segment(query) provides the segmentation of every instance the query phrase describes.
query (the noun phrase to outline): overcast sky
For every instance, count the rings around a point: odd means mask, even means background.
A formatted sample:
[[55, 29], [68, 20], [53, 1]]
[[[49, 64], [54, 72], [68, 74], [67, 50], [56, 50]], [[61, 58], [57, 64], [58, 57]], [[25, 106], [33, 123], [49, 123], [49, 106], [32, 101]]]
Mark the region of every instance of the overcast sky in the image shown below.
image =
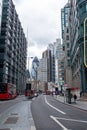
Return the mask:
[[47, 47], [48, 44], [51, 43], [55, 42], [57, 38], [61, 38], [61, 8], [63, 8], [68, 1], [69, 0], [13, 0], [14, 2], [15, 7], [19, 16], [20, 21], [23, 28], [28, 41], [28, 56], [38, 56], [36, 57], [41, 58], [42, 55], [41, 54]]

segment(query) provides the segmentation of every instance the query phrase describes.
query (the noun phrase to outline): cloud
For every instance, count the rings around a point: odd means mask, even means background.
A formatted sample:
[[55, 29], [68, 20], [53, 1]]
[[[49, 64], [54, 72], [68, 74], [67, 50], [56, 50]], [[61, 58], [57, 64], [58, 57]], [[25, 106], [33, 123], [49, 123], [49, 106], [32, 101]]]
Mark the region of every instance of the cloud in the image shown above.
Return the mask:
[[[61, 28], [61, 8], [66, 4], [68, 0], [25, 0], [14, 0], [15, 4], [15, 7], [19, 16], [19, 18], [21, 22], [23, 28], [28, 41], [28, 47], [30, 47], [32, 53], [35, 54], [33, 53], [38, 54], [32, 51], [35, 49], [36, 46], [36, 51], [39, 47], [41, 51], [42, 50], [41, 47], [44, 48], [48, 45], [47, 44], [51, 43], [56, 41], [56, 38], [62, 37], [60, 36]], [[41, 53], [40, 54], [41, 56]]]
[[26, 56], [30, 57], [34, 57], [36, 56], [40, 58], [41, 58], [41, 53], [46, 50], [46, 46], [42, 47], [41, 47], [37, 45], [33, 45], [35, 46], [31, 46], [27, 48], [28, 55]]

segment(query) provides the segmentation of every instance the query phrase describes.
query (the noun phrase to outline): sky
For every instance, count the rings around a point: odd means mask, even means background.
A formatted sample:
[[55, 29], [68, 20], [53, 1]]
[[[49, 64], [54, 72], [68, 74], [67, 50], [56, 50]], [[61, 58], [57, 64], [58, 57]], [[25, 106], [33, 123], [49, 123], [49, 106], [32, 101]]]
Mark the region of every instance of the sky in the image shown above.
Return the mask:
[[63, 8], [66, 4], [69, 1], [67, 0], [13, 0], [17, 13], [19, 17], [19, 19], [23, 28], [24, 32], [28, 42], [27, 52], [27, 56], [29, 57], [33, 57], [38, 56], [36, 57], [41, 58], [42, 56], [42, 52], [46, 50], [49, 43], [51, 43], [55, 42], [57, 38], [61, 38], [61, 8]]

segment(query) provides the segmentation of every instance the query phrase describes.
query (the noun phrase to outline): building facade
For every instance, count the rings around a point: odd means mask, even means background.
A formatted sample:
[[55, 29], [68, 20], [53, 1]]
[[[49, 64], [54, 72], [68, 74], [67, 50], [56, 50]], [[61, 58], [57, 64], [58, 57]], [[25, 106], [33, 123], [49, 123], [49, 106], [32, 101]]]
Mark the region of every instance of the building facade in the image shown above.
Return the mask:
[[[81, 88], [83, 93], [87, 93], [87, 19], [86, 21], [87, 17], [87, 0], [78, 0], [76, 1], [74, 0], [77, 6], [76, 5], [77, 9], [77, 15], [79, 27], [78, 30], [78, 38], [76, 43], [78, 52], [79, 53], [78, 58], [78, 62], [80, 66], [81, 80]], [[80, 59], [79, 57], [80, 54]], [[79, 66], [78, 67], [79, 69]], [[78, 74], [79, 76], [79, 73]]]
[[1, 31], [1, 23], [2, 11], [2, 0], [0, 0], [0, 33]]
[[68, 19], [70, 7], [70, 2], [69, 2], [64, 6], [65, 7], [61, 9], [61, 23], [62, 35], [62, 39], [64, 39], [64, 33], [65, 27], [68, 27]]
[[87, 37], [86, 39], [87, 35], [87, 1], [85, 0], [71, 0], [70, 2], [70, 6], [69, 23], [70, 39], [70, 55], [71, 63], [70, 63], [72, 74], [72, 87], [73, 85], [76, 89], [78, 87], [83, 94], [86, 93], [87, 93], [87, 51], [86, 53], [87, 47]]
[[65, 7], [61, 9], [61, 17], [62, 25], [61, 23], [62, 29], [62, 40], [63, 44], [64, 58], [64, 83], [67, 84], [68, 87], [73, 87], [72, 84], [72, 75], [71, 66], [69, 65], [71, 65], [70, 50], [71, 45], [70, 40], [70, 36], [69, 21], [70, 7], [70, 2], [69, 2], [64, 6]]
[[39, 65], [39, 61], [37, 57], [34, 57], [33, 61], [32, 62], [32, 66], [31, 75], [34, 80], [37, 80], [37, 69]]
[[12, 1], [13, 0], [3, 0], [2, 16], [1, 27], [0, 44], [0, 82], [11, 83], [16, 85], [17, 87], [17, 91], [21, 93], [23, 92], [25, 88], [26, 78], [25, 69], [26, 71], [26, 61], [27, 43], [24, 32], [23, 31], [23, 27], [22, 29], [21, 22], [19, 20], [15, 7]]
[[64, 59], [63, 61], [64, 57], [64, 54], [62, 45], [60, 40], [57, 39], [57, 51], [58, 65], [58, 72], [57, 70], [58, 76], [58, 85], [60, 90], [62, 91], [62, 87], [64, 83]]
[[50, 82], [51, 80], [51, 51], [48, 49], [42, 53], [42, 58], [46, 58], [47, 60], [47, 82]]
[[47, 58], [44, 58], [40, 59], [40, 60], [38, 68], [38, 79], [37, 77], [38, 81], [40, 80], [42, 82], [47, 82], [48, 81], [47, 78]]
[[54, 47], [55, 42], [54, 44], [51, 43], [49, 44], [47, 49], [50, 50], [51, 54], [51, 73], [50, 71], [51, 75], [51, 82], [55, 83], [55, 45]]

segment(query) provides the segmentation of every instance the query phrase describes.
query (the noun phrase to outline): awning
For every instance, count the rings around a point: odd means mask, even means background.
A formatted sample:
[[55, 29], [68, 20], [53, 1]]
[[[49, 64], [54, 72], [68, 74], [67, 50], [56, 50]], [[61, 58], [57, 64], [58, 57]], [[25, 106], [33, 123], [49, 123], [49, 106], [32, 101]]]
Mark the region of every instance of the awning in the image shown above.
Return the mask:
[[71, 87], [73, 88], [68, 88], [65, 90], [74, 90], [72, 91], [76, 90], [79, 90], [81, 88], [75, 87]]

